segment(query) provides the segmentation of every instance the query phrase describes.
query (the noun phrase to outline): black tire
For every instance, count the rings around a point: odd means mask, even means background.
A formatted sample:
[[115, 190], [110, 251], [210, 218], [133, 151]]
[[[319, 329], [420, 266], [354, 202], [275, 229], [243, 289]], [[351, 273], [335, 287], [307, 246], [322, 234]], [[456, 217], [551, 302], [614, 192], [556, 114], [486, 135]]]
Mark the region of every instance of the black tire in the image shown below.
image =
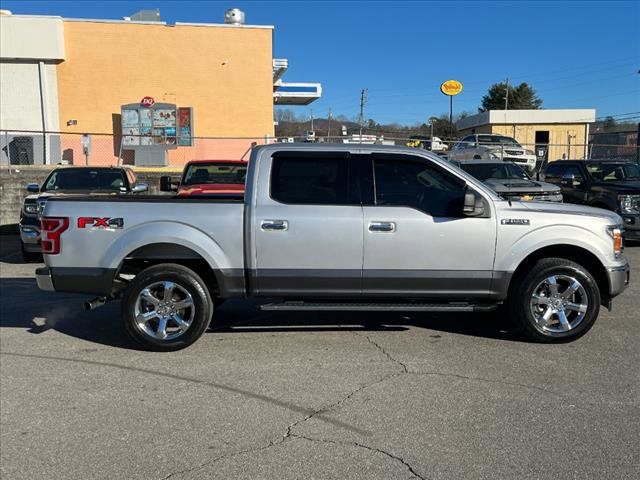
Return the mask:
[[[138, 344], [146, 349], [156, 351], [174, 351], [182, 349], [192, 344], [201, 337], [208, 327], [213, 314], [214, 305], [205, 282], [192, 270], [181, 265], [168, 263], [152, 266], [138, 273], [128, 286], [123, 296], [121, 304], [123, 322], [128, 335]], [[145, 332], [136, 318], [136, 307], [141, 301], [139, 297], [144, 289], [163, 282], [170, 282], [178, 288], [175, 301], [180, 301], [181, 293], [184, 300], [188, 291], [192, 305], [180, 311], [182, 316], [187, 314], [191, 316], [189, 325], [182, 333], [176, 321], [169, 320], [168, 328], [173, 328], [179, 331], [170, 332], [178, 337], [164, 339], [156, 338]], [[160, 322], [160, 316], [153, 318], [148, 326], [152, 327], [151, 322]], [[162, 308], [157, 305], [144, 313], [154, 313], [156, 308]], [[152, 305], [146, 301], [142, 302], [147, 306]], [[159, 299], [153, 297], [154, 301]]]
[[23, 260], [27, 263], [37, 262], [41, 262], [43, 259], [42, 254], [37, 252], [31, 252], [27, 251], [23, 242], [21, 242], [21, 252]]
[[[529, 340], [545, 343], [556, 343], [572, 341], [580, 337], [589, 331], [598, 317], [601, 300], [600, 290], [595, 279], [587, 269], [577, 263], [561, 258], [546, 258], [538, 261], [521, 278], [513, 280], [516, 282], [511, 288], [509, 297], [509, 316]], [[574, 278], [582, 288], [572, 297], [571, 304], [576, 305], [576, 296], [585, 297], [580, 302], [586, 301], [586, 310], [582, 319], [568, 330], [560, 332], [545, 330], [549, 328], [559, 330], [561, 322], [557, 314], [553, 314], [551, 321], [557, 323], [550, 325], [543, 326], [536, 320], [535, 309], [541, 317], [543, 311], [539, 309], [554, 308], [549, 305], [537, 307], [532, 306], [532, 298], [537, 289], [544, 281], [552, 276], [559, 279]], [[571, 319], [578, 320], [580, 313], [571, 309], [558, 308], [569, 313], [567, 318], [570, 325], [574, 323]], [[557, 289], [564, 288], [559, 282]], [[543, 301], [551, 301], [550, 297]]]

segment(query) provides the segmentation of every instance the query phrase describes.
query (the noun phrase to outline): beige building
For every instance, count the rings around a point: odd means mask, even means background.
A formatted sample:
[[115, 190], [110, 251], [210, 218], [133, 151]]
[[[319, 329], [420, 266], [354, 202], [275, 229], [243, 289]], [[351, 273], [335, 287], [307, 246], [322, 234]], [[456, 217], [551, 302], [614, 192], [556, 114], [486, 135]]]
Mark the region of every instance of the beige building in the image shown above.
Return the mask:
[[544, 157], [543, 152], [547, 152], [546, 157], [551, 161], [564, 158], [581, 159], [588, 158], [588, 148], [589, 124], [595, 121], [595, 109], [540, 109], [538, 110], [491, 110], [459, 120], [456, 124], [459, 136], [484, 133], [503, 135], [513, 137], [524, 147], [533, 151], [540, 157]]

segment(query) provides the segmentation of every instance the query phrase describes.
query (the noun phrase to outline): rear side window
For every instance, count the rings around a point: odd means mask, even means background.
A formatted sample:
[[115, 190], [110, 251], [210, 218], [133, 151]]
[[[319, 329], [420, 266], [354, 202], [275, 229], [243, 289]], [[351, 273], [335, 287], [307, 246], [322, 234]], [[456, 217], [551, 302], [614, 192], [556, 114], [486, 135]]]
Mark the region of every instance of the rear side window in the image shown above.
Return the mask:
[[307, 158], [301, 157], [277, 157], [273, 159], [271, 175], [271, 198], [277, 201], [288, 204], [339, 205], [349, 205], [349, 158], [325, 158], [313, 157]]
[[465, 185], [459, 180], [427, 163], [400, 159], [375, 159], [374, 167], [376, 205], [403, 206], [412, 207], [435, 217], [457, 217], [461, 215], [465, 191]]

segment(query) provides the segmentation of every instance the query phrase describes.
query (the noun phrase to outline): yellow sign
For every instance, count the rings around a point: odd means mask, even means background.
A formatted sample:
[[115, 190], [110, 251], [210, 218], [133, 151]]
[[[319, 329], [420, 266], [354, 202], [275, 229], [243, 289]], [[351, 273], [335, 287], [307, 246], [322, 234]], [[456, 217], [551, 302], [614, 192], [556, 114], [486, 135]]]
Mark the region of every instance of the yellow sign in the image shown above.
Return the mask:
[[459, 81], [455, 80], [447, 80], [441, 84], [440, 88], [442, 93], [448, 96], [454, 96], [462, 92], [464, 86]]

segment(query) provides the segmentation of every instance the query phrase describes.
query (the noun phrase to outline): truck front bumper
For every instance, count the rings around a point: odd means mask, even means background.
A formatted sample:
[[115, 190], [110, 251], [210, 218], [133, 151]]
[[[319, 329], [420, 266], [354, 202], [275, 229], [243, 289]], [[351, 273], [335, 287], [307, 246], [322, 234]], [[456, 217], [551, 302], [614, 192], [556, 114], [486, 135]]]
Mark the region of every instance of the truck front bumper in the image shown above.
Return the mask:
[[39, 289], [46, 291], [55, 291], [52, 278], [51, 272], [49, 267], [38, 267], [35, 273], [37, 285]]
[[626, 240], [640, 241], [640, 215], [621, 214], [623, 221], [624, 232], [623, 235]]
[[20, 238], [25, 251], [30, 252], [40, 252], [41, 250], [40, 246], [41, 234], [39, 224], [35, 224], [34, 222], [21, 222], [19, 225]]
[[630, 270], [629, 263], [625, 262], [623, 265], [606, 269], [610, 287], [609, 297], [612, 298], [620, 294], [628, 287], [630, 280]]

